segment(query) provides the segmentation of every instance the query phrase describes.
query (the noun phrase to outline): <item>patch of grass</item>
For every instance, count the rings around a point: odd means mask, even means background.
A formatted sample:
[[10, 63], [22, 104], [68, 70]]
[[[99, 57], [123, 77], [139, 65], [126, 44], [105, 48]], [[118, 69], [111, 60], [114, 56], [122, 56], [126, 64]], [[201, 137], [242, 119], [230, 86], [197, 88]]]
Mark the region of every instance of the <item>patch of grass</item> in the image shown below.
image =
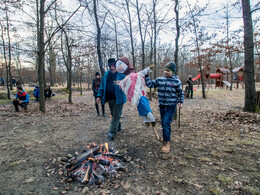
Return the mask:
[[246, 186], [242, 188], [248, 193], [252, 195], [260, 195], [260, 191], [257, 187], [251, 186]]
[[7, 104], [12, 102], [12, 100], [6, 99], [2, 99], [4, 100], [0, 100], [0, 105], [3, 104]]
[[244, 140], [239, 140], [238, 143], [242, 145], [251, 145], [260, 146], [260, 140], [254, 140], [242, 139]]
[[214, 188], [211, 188], [210, 191], [212, 194], [217, 195], [221, 195], [223, 191], [223, 190], [218, 187]]
[[211, 162], [211, 159], [210, 159], [206, 157], [202, 157], [200, 160], [203, 162]]
[[222, 158], [226, 156], [228, 154], [217, 152], [212, 152], [211, 154], [213, 157]]
[[195, 159], [195, 157], [190, 155], [185, 156], [186, 159]]
[[246, 171], [251, 172], [257, 172], [259, 170], [257, 169], [252, 167], [248, 167], [247, 169], [246, 167]]
[[230, 184], [234, 182], [233, 179], [225, 175], [218, 175], [216, 178], [224, 184], [226, 185]]
[[18, 161], [13, 161], [15, 162], [11, 162], [9, 165], [9, 167], [13, 167], [18, 165], [22, 162]]

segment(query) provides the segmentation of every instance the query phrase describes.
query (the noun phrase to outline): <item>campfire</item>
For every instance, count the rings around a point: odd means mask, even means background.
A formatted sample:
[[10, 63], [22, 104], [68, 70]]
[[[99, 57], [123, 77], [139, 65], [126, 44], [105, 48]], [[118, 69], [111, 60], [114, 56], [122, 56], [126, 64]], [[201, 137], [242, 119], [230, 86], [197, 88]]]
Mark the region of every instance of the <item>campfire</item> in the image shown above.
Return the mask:
[[88, 185], [96, 184], [98, 185], [102, 183], [107, 179], [113, 175], [115, 175], [119, 170], [124, 172], [128, 170], [123, 166], [124, 156], [119, 155], [115, 153], [113, 149], [108, 147], [108, 143], [105, 143], [98, 146], [94, 144], [90, 145], [79, 154], [67, 159], [67, 164], [64, 165], [67, 171], [67, 177], [71, 178], [80, 182], [84, 184], [90, 184]]

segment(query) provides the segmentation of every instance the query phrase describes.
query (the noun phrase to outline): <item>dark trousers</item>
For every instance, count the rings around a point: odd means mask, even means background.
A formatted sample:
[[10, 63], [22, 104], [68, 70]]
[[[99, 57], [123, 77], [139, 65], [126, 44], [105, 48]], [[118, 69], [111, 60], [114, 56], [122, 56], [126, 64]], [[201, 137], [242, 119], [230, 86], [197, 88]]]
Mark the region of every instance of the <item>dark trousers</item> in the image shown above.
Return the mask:
[[161, 123], [163, 130], [163, 141], [170, 141], [171, 137], [171, 124], [176, 108], [176, 106], [167, 106], [161, 105], [159, 106], [160, 110], [161, 119]]
[[17, 106], [21, 106], [24, 110], [25, 109], [26, 111], [28, 103], [21, 103], [20, 105], [18, 100], [13, 100], [13, 104], [15, 108], [16, 111], [19, 111], [19, 107]]
[[109, 100], [108, 103], [109, 101], [109, 106], [112, 117], [112, 119], [110, 127], [110, 133], [114, 135], [119, 131], [121, 131], [121, 125], [120, 120], [123, 108], [123, 104], [118, 104], [117, 106], [116, 101], [117, 100]]
[[194, 99], [193, 98], [193, 87], [190, 87], [189, 90], [188, 98]]
[[[95, 104], [96, 110], [98, 115], [100, 115], [99, 108], [99, 106], [96, 102], [97, 97], [95, 96], [94, 95], [95, 99]], [[101, 105], [103, 117], [105, 114], [105, 105]]]

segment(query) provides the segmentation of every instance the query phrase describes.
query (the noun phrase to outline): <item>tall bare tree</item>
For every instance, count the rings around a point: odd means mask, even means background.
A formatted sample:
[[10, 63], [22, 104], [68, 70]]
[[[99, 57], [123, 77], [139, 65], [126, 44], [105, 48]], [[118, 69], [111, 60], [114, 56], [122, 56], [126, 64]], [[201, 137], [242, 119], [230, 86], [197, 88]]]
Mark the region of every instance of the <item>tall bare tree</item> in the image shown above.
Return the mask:
[[101, 27], [99, 23], [98, 15], [97, 4], [97, 0], [93, 0], [93, 5], [94, 3], [93, 9], [96, 26], [97, 34], [96, 40], [97, 38], [97, 50], [99, 65], [100, 70], [102, 75], [106, 74], [105, 73], [105, 69], [104, 71], [102, 56], [101, 51]]
[[40, 0], [40, 2], [37, 1], [39, 0], [36, 0], [37, 20], [37, 55], [38, 75], [40, 94], [40, 101], [39, 111], [45, 112], [44, 90], [45, 82], [45, 76], [44, 78], [45, 72], [45, 49], [46, 47], [54, 36], [62, 29], [77, 11], [79, 10], [82, 5], [80, 4], [76, 10], [72, 13], [64, 23], [58, 25], [48, 38], [47, 40], [44, 39], [45, 21], [45, 16], [46, 14], [56, 2], [58, 0], [53, 0], [47, 7], [45, 10], [45, 4], [46, 0]]
[[245, 68], [244, 72], [245, 90], [245, 96], [244, 111], [251, 112], [255, 112], [257, 107], [256, 100], [256, 93], [254, 75], [254, 49], [253, 34], [252, 17], [251, 13], [250, 0], [242, 0], [243, 19], [244, 25], [244, 35], [245, 55]]
[[1, 35], [3, 47], [3, 54], [4, 60], [6, 71], [6, 76], [7, 86], [6, 84], [7, 88], [7, 95], [8, 99], [11, 99], [10, 94], [9, 83], [8, 85], [9, 77], [9, 70], [7, 60], [6, 53], [6, 49], [4, 35], [4, 25], [3, 27], [2, 23], [0, 19], [1, 33]]
[[198, 58], [198, 62], [200, 70], [202, 85], [202, 95], [204, 99], [206, 99], [205, 88], [204, 78], [204, 73], [201, 60], [201, 56], [200, 52], [201, 52], [199, 41], [199, 38], [197, 30], [198, 25], [197, 24], [195, 16], [196, 14], [198, 17], [199, 13], [199, 12], [203, 11], [202, 10], [202, 9], [198, 11], [198, 13], [194, 14], [188, 1], [186, 0], [187, 3], [189, 8], [189, 11], [191, 15], [192, 21], [192, 25], [195, 37], [195, 42]]
[[175, 46], [174, 57], [174, 61], [176, 65], [176, 73], [178, 73], [179, 61], [178, 62], [179, 47], [179, 43], [180, 31], [179, 16], [179, 0], [175, 0], [174, 12], [175, 12], [176, 19], [175, 23], [176, 29]]
[[131, 44], [131, 49], [132, 59], [134, 68], [135, 70], [136, 65], [135, 54], [134, 43], [133, 34], [131, 14], [129, 6], [129, 0], [125, 0], [127, 8], [128, 17], [129, 25], [129, 32]]

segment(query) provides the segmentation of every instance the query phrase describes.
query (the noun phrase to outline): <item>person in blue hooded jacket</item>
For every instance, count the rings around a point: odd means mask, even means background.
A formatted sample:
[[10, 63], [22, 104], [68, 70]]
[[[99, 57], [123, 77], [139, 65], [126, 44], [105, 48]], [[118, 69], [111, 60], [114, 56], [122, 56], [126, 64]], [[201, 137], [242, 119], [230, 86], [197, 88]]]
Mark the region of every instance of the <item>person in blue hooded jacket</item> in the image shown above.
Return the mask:
[[98, 91], [96, 102], [102, 104], [103, 105], [107, 102], [109, 103], [110, 113], [111, 111], [112, 118], [110, 126], [110, 130], [108, 134], [108, 137], [113, 140], [118, 131], [121, 131], [121, 125], [120, 120], [123, 108], [123, 106], [126, 101], [126, 97], [124, 93], [119, 87], [118, 82], [125, 78], [125, 75], [121, 73], [117, 72], [116, 68], [115, 67], [115, 59], [111, 57], [108, 61], [109, 70], [106, 72], [102, 78], [100, 87]]
[[13, 100], [13, 104], [15, 108], [15, 111], [18, 112], [19, 112], [19, 110], [18, 106], [20, 106], [25, 110], [27, 110], [27, 106], [29, 103], [29, 97], [28, 93], [24, 90], [23, 89], [21, 86], [18, 86], [17, 89], [17, 93]]
[[36, 102], [39, 102], [40, 93], [39, 88], [39, 86], [35, 86], [34, 93], [33, 94], [36, 99]]

